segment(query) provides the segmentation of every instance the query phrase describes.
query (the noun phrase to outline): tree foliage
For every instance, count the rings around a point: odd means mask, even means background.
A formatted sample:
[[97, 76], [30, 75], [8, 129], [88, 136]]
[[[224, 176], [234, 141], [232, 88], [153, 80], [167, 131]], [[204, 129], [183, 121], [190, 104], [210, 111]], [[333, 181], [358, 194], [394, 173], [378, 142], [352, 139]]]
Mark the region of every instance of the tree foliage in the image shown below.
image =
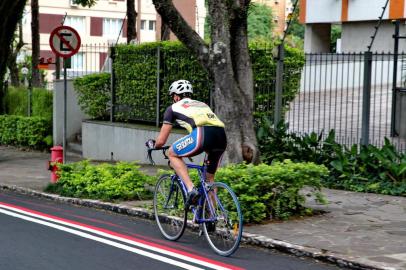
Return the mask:
[[98, 0], [75, 0], [73, 1], [77, 4], [79, 4], [84, 7], [91, 7], [96, 4], [96, 1]]
[[[272, 32], [274, 28], [273, 17], [274, 17], [272, 9], [266, 5], [253, 3], [249, 6], [248, 21], [248, 36], [250, 40], [272, 40]], [[210, 39], [210, 33], [211, 19], [210, 14], [207, 14], [205, 20], [205, 40]]]
[[297, 6], [294, 13], [292, 15], [292, 20], [291, 24], [289, 28], [289, 34], [300, 38], [300, 39], [304, 39], [304, 35], [305, 29], [304, 25], [299, 22], [299, 19], [300, 9], [298, 4]]
[[248, 23], [248, 35], [249, 39], [271, 40], [272, 36], [272, 32], [274, 27], [273, 20], [273, 16], [272, 9], [266, 5], [260, 4], [251, 4], [249, 8]]

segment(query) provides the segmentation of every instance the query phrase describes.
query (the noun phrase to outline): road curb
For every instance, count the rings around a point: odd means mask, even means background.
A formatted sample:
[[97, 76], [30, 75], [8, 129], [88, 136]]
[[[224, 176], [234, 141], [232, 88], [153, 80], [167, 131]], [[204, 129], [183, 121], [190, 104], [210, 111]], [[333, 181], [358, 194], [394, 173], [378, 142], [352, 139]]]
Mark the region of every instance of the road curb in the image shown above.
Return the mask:
[[[382, 265], [371, 265], [364, 262], [360, 262], [361, 258], [353, 257], [340, 254], [331, 251], [297, 245], [280, 240], [269, 238], [261, 235], [243, 232], [242, 243], [264, 248], [274, 249], [301, 257], [307, 257], [337, 265], [343, 267], [360, 270], [396, 270], [396, 269]], [[154, 219], [153, 213], [147, 209], [136, 207], [129, 207], [125, 205], [98, 201], [100, 200], [83, 199], [68, 197], [64, 197], [59, 195], [47, 193], [11, 185], [6, 185], [2, 184], [0, 187], [1, 190], [7, 190], [22, 194], [43, 198], [55, 201], [73, 204], [81, 206], [96, 208], [117, 213], [148, 219]]]

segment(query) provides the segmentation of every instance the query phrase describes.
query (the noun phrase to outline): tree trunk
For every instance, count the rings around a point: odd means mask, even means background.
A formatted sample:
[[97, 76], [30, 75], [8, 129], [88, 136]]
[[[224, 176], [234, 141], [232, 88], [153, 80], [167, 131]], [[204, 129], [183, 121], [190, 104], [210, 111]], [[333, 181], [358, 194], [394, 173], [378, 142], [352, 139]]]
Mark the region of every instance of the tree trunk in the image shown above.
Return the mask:
[[137, 13], [135, 10], [135, 0], [127, 0], [127, 44], [130, 44], [131, 41], [137, 39], [136, 24]]
[[26, 1], [27, 0], [2, 0], [0, 3], [0, 43], [2, 47], [0, 51], [0, 113], [4, 113], [4, 106], [1, 105], [4, 104], [4, 95], [3, 91], [4, 83], [3, 85], [4, 76], [6, 71], [7, 61], [10, 51], [10, 44], [11, 44], [16, 26], [22, 15]]
[[175, 8], [171, 0], [153, 0], [156, 9], [164, 21], [181, 41], [195, 54], [204, 68], [209, 72], [214, 81], [214, 104], [215, 112], [225, 123], [228, 141], [226, 156], [229, 162], [238, 163], [244, 161], [259, 163], [259, 156], [253, 118], [253, 77], [248, 48], [247, 31], [247, 12], [250, 0], [208, 0], [209, 13], [212, 20], [211, 31], [211, 44], [208, 48], [198, 34], [188, 25]]
[[170, 38], [170, 29], [167, 24], [166, 25], [162, 19], [161, 21], [161, 41], [169, 40]]
[[19, 73], [18, 67], [16, 61], [16, 55], [15, 53], [11, 53], [9, 58], [8, 61], [7, 65], [9, 69], [10, 79], [10, 84], [15, 87], [19, 87], [20, 86]]
[[20, 86], [19, 74], [19, 70], [17, 64], [17, 59], [19, 52], [20, 54], [21, 49], [25, 44], [24, 45], [23, 38], [22, 21], [20, 20], [18, 24], [19, 33], [17, 39], [18, 37], [18, 41], [17, 43], [13, 42], [12, 43], [10, 52], [7, 65], [8, 65], [9, 70], [10, 74], [10, 81], [12, 86], [16, 86], [16, 87]]
[[249, 55], [248, 38], [248, 23], [247, 25], [249, 0], [244, 0], [238, 5], [238, 1], [236, 1], [238, 8], [234, 9], [234, 13], [230, 25], [230, 46], [232, 54], [231, 58], [233, 62], [234, 76], [239, 86], [238, 89], [240, 92], [240, 99], [245, 101], [246, 110], [241, 110], [241, 119], [246, 119], [241, 127], [241, 135], [243, 139], [243, 156], [244, 160], [251, 161], [255, 163], [259, 163], [259, 152], [257, 148], [257, 141], [254, 124], [254, 119], [253, 115], [254, 111], [254, 76], [253, 76], [251, 60]]
[[38, 68], [40, 55], [40, 45], [39, 22], [39, 9], [38, 0], [31, 0], [31, 13], [32, 19], [31, 23], [32, 39], [32, 57], [31, 61], [32, 69], [32, 86], [35, 87], [40, 87], [41, 83], [40, 77], [40, 73]]

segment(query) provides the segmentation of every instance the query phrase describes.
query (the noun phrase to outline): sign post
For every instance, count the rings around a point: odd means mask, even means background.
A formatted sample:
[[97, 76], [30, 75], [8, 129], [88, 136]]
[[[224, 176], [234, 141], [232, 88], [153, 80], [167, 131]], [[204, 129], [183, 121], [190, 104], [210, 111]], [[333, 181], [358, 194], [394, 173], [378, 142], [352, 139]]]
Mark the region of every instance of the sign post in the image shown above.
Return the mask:
[[64, 114], [63, 127], [63, 163], [66, 163], [66, 149], [67, 117], [67, 67], [66, 63], [68, 58], [69, 58], [78, 52], [81, 44], [81, 40], [79, 35], [77, 31], [71, 27], [67, 26], [59, 26], [52, 31], [50, 36], [49, 43], [52, 50], [56, 55], [63, 58], [64, 76], [64, 103], [63, 110]]

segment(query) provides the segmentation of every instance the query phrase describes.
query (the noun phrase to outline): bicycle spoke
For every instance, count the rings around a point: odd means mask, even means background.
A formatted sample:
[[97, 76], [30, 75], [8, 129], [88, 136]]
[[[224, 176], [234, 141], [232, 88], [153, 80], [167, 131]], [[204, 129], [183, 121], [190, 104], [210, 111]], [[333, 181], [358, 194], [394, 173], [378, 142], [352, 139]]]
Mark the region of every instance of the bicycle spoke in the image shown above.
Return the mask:
[[182, 236], [186, 226], [186, 213], [184, 207], [185, 199], [180, 186], [176, 180], [172, 180], [171, 176], [165, 175], [158, 180], [155, 191], [154, 198], [154, 204], [155, 218], [159, 228], [164, 237], [170, 240], [176, 240]]
[[229, 187], [223, 183], [215, 183], [208, 192], [208, 198], [206, 198], [203, 210], [203, 215], [204, 219], [214, 219], [214, 222], [207, 222], [203, 224], [203, 230], [210, 245], [214, 251], [223, 256], [229, 256], [238, 248], [242, 233], [242, 215], [238, 201], [235, 195]]

